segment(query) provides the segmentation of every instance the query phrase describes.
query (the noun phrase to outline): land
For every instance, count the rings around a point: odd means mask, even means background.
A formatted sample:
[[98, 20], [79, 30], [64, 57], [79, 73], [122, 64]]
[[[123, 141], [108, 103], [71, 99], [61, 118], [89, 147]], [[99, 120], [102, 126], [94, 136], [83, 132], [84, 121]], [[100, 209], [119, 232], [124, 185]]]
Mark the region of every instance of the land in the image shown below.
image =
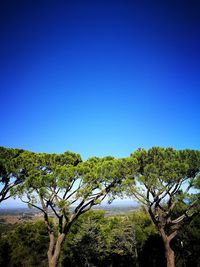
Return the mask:
[[[10, 225], [22, 223], [29, 221], [36, 221], [43, 218], [43, 214], [36, 209], [35, 208], [29, 209], [31, 208], [8, 208], [10, 209], [2, 208], [4, 209], [0, 209], [0, 224], [10, 224]], [[106, 216], [119, 215], [124, 215], [131, 212], [139, 207], [130, 205], [124, 206], [126, 205], [102, 205], [92, 208], [95, 210], [104, 210]]]

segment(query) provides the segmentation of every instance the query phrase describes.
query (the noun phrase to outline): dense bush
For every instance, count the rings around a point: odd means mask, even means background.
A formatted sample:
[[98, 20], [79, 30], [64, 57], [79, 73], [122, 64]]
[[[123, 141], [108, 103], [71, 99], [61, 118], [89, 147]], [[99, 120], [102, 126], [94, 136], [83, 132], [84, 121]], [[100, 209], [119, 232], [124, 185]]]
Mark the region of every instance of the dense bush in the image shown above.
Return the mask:
[[0, 251], [0, 266], [17, 267], [32, 267], [36, 266], [41, 267], [47, 267], [47, 259], [46, 254], [48, 243], [48, 237], [45, 225], [42, 221], [39, 221], [35, 223], [29, 223], [21, 224], [17, 226], [13, 229], [5, 232], [1, 234]]

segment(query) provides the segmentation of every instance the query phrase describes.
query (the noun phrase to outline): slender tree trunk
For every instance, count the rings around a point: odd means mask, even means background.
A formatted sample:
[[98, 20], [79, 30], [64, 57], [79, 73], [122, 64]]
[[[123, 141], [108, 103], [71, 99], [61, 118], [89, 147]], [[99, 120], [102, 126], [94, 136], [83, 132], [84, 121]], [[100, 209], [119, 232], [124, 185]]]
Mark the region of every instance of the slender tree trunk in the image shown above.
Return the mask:
[[167, 262], [167, 267], [175, 267], [175, 257], [174, 252], [171, 248], [170, 246], [170, 242], [168, 240], [164, 242], [165, 252], [165, 254]]
[[63, 233], [58, 236], [56, 244], [55, 245], [54, 236], [53, 238], [50, 234], [50, 241], [49, 248], [47, 253], [48, 257], [48, 261], [49, 267], [57, 267], [58, 263], [59, 255], [60, 257], [61, 246], [65, 238], [65, 234]]
[[49, 242], [49, 247], [47, 252], [49, 267], [53, 267], [53, 265], [51, 265], [51, 263], [54, 247], [55, 241], [54, 234], [55, 233], [51, 232], [49, 234], [50, 241]]
[[170, 246], [170, 242], [176, 235], [176, 231], [171, 234], [172, 235], [167, 236], [164, 231], [164, 229], [159, 229], [164, 245], [165, 251], [165, 255], [167, 263], [167, 267], [175, 267], [175, 256], [174, 252]]

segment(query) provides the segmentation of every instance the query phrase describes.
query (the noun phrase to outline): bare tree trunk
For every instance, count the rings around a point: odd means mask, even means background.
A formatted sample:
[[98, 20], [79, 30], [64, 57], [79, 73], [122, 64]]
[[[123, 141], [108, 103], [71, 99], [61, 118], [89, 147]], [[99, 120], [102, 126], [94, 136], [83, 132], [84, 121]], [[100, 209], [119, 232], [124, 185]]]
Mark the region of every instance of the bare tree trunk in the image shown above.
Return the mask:
[[49, 242], [49, 246], [47, 254], [48, 258], [49, 267], [53, 267], [53, 265], [51, 265], [51, 264], [53, 253], [55, 241], [54, 234], [55, 233], [51, 232], [49, 234], [50, 241]]
[[164, 229], [159, 229], [164, 245], [165, 250], [165, 254], [167, 263], [167, 267], [175, 267], [175, 256], [174, 252], [170, 246], [170, 242], [176, 235], [177, 234], [176, 231], [171, 234], [172, 235], [167, 236], [164, 231]]
[[164, 242], [165, 252], [165, 254], [167, 262], [167, 267], [175, 267], [175, 257], [174, 252], [171, 248], [169, 242], [167, 241], [168, 242]]
[[[65, 234], [63, 233], [59, 235], [57, 240], [56, 245], [54, 241], [54, 237], [53, 236], [53, 240], [51, 236], [50, 237], [50, 242], [48, 251], [47, 255], [48, 253], [48, 259], [49, 267], [57, 267], [58, 263], [59, 256], [60, 254], [61, 246], [65, 238]], [[54, 248], [54, 243], [55, 245], [55, 249]], [[53, 244], [53, 248], [52, 246]]]

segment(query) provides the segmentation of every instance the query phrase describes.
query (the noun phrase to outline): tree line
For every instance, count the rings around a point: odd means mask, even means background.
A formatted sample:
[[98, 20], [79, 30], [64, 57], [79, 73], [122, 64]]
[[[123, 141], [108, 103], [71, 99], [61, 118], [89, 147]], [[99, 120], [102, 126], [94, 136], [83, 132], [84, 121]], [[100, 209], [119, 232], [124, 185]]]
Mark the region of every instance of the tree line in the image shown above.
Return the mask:
[[[162, 245], [166, 260], [166, 267], [175, 267], [175, 257], [173, 244], [185, 223], [197, 214], [199, 210], [200, 164], [200, 150], [176, 150], [169, 148], [154, 147], [148, 150], [138, 149], [128, 157], [119, 159], [109, 156], [101, 158], [93, 157], [83, 162], [80, 155], [68, 151], [62, 154], [36, 153], [20, 149], [12, 149], [0, 147], [0, 180], [1, 186], [0, 203], [12, 196], [18, 196], [24, 203], [39, 210], [43, 213], [45, 228], [48, 234], [47, 258], [49, 267], [57, 267], [63, 254], [64, 245], [70, 238], [70, 233], [80, 219], [85, 216], [89, 217], [91, 208], [99, 204], [105, 199], [110, 202], [117, 197], [129, 196], [138, 201], [145, 209], [162, 241]], [[133, 235], [131, 239], [134, 247], [134, 229], [130, 228]], [[52, 212], [57, 219], [52, 221], [51, 216]], [[119, 239], [118, 245], [124, 242]], [[138, 261], [135, 261], [136, 267]]]

